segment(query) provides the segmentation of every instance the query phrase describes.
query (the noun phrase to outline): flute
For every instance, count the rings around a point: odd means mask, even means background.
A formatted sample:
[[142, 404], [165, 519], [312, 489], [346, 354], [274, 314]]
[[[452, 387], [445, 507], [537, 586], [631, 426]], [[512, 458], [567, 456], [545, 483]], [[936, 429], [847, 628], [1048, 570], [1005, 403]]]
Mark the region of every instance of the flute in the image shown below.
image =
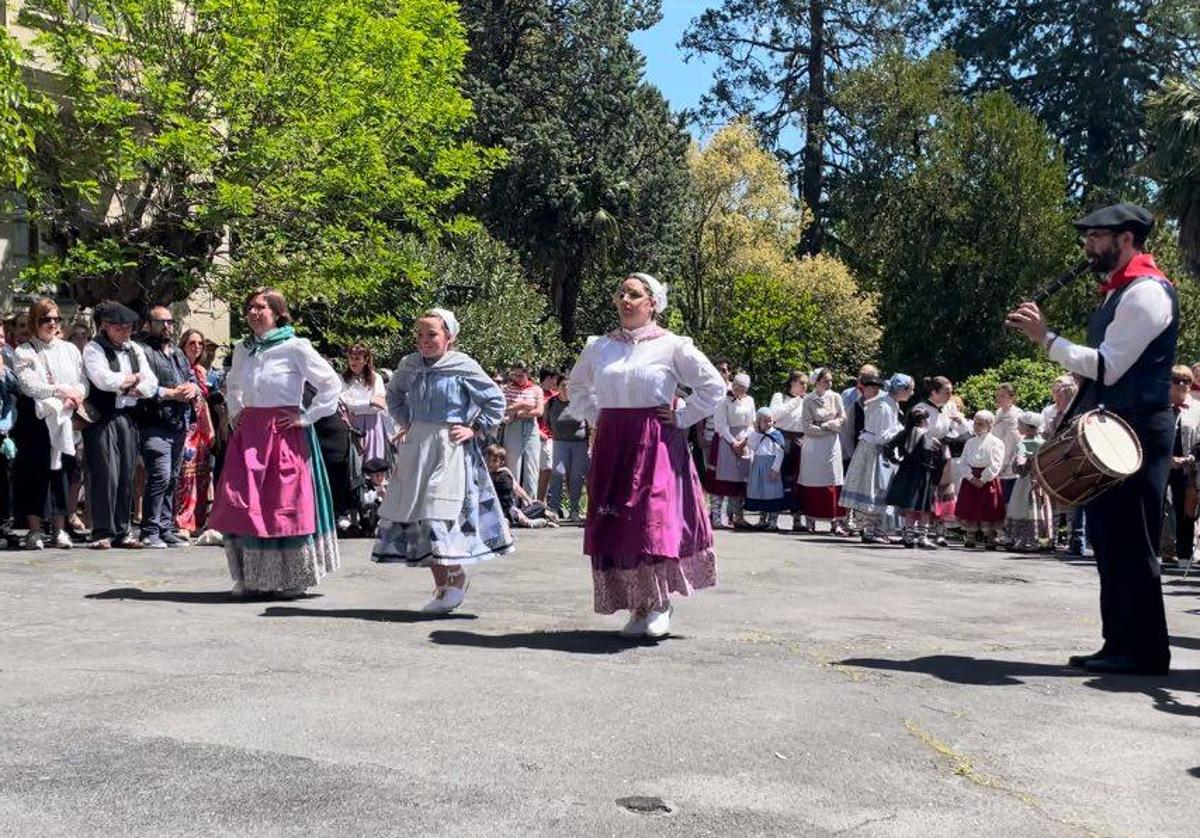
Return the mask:
[[1077, 279], [1091, 267], [1089, 259], [1083, 259], [1069, 270], [1063, 273], [1034, 295], [1033, 300], [1039, 307], [1049, 298]]

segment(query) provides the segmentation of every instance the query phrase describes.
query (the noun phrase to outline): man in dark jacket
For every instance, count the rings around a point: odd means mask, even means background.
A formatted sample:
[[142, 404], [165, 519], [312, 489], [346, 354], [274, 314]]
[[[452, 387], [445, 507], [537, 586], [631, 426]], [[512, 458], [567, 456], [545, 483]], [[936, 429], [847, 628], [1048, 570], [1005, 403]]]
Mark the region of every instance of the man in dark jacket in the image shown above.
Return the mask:
[[145, 547], [159, 549], [186, 545], [186, 541], [176, 535], [174, 497], [184, 451], [184, 443], [189, 425], [195, 418], [193, 403], [200, 393], [189, 364], [174, 342], [175, 322], [169, 309], [159, 306], [150, 310], [145, 329], [137, 338], [158, 381], [155, 396], [139, 404], [140, 449], [146, 476], [142, 508], [141, 541]]

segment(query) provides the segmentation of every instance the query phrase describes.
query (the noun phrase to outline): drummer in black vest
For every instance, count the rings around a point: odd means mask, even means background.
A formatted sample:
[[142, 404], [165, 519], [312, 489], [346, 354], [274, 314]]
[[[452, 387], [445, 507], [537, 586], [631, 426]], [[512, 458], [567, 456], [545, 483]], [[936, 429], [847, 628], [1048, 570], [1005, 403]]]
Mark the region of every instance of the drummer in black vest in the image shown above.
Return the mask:
[[142, 543], [130, 533], [135, 468], [138, 457], [138, 432], [135, 409], [139, 402], [155, 395], [158, 382], [141, 347], [130, 339], [139, 318], [134, 311], [116, 302], [103, 302], [95, 308], [96, 335], [84, 348], [82, 353], [85, 372], [91, 385], [87, 406], [93, 421], [82, 431], [88, 467], [87, 497], [92, 519], [93, 549], [142, 548]]
[[152, 398], [139, 403], [140, 448], [146, 477], [142, 509], [141, 540], [147, 548], [181, 547], [188, 543], [176, 534], [175, 511], [175, 493], [181, 466], [188, 427], [195, 418], [194, 403], [200, 392], [190, 365], [174, 341], [175, 319], [167, 307], [157, 306], [150, 310], [144, 329], [136, 338], [143, 348], [158, 385]]
[[1096, 673], [1163, 675], [1168, 671], [1170, 656], [1157, 550], [1161, 533], [1165, 489], [1171, 462], [1174, 426], [1170, 392], [1179, 323], [1179, 302], [1174, 288], [1143, 249], [1154, 219], [1143, 207], [1119, 204], [1095, 211], [1075, 223], [1092, 271], [1106, 278], [1100, 288], [1104, 300], [1088, 320], [1087, 346], [1075, 345], [1048, 328], [1036, 304], [1027, 302], [1009, 314], [1007, 324], [1048, 349], [1049, 357], [1084, 380], [1070, 413], [1076, 413], [1102, 405], [1122, 418], [1134, 429], [1143, 449], [1143, 465], [1139, 471], [1086, 506], [1087, 534], [1093, 548], [1100, 578], [1104, 646], [1096, 654], [1071, 656], [1069, 664]]

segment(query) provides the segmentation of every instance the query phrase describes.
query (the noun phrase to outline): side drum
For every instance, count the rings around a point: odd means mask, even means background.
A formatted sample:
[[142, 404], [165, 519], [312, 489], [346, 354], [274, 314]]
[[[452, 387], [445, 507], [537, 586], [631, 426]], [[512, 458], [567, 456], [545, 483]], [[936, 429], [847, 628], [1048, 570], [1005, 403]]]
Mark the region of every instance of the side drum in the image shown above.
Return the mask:
[[1073, 420], [1039, 450], [1032, 460], [1032, 475], [1036, 482], [1057, 505], [1070, 507], [1084, 505], [1138, 471], [1142, 464], [1142, 450], [1136, 435], [1126, 422], [1111, 412], [1100, 409], [1086, 412]]

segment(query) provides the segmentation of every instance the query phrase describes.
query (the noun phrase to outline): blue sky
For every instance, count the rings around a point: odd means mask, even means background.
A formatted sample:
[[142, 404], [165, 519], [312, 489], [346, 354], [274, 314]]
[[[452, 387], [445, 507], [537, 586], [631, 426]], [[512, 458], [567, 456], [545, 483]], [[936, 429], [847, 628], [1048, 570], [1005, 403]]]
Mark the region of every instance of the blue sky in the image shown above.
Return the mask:
[[652, 29], [632, 34], [632, 41], [646, 56], [646, 79], [660, 88], [675, 110], [695, 106], [712, 84], [711, 69], [695, 58], [689, 65], [683, 62], [683, 53], [676, 46], [689, 22], [711, 5], [716, 6], [719, 0], [662, 0], [662, 20]]

